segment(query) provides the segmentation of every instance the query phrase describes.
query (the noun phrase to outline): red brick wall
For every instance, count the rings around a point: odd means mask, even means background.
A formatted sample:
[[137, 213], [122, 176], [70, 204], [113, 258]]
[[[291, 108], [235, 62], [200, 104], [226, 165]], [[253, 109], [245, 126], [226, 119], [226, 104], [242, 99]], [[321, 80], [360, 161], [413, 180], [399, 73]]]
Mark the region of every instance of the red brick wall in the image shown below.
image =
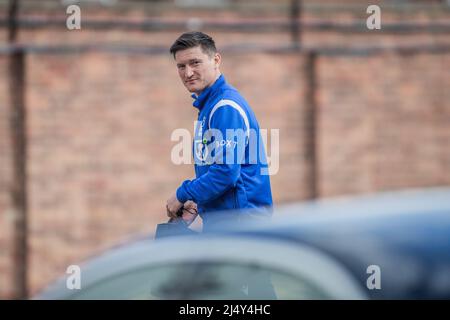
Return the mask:
[[110, 244], [127, 235], [144, 232], [150, 236], [156, 223], [165, 219], [165, 201], [182, 177], [189, 177], [193, 169], [187, 166], [172, 166], [170, 160], [171, 143], [170, 134], [174, 128], [183, 127], [192, 128], [193, 109], [189, 107], [190, 97], [185, 94], [175, 74], [167, 71], [174, 69], [169, 57], [123, 57], [115, 55], [89, 54], [81, 56], [30, 57], [30, 79], [34, 79], [29, 93], [30, 125], [30, 195], [32, 259], [32, 269], [47, 270], [47, 274], [33, 273], [31, 279], [32, 283], [39, 281], [65, 269], [68, 261], [76, 262], [78, 258]]
[[450, 152], [446, 146], [450, 140], [450, 103], [449, 94], [450, 76], [444, 71], [450, 67], [450, 55], [431, 55], [425, 54], [410, 56], [385, 54], [367, 59], [346, 57], [336, 58], [320, 58], [319, 69], [320, 102], [319, 143], [320, 193], [324, 196], [349, 193], [368, 192], [418, 186], [448, 185], [450, 181]]
[[[177, 143], [170, 141], [172, 130], [185, 127], [191, 131], [196, 113], [191, 106], [191, 99], [179, 80], [171, 57], [98, 53], [57, 55], [32, 54], [27, 57], [27, 94], [29, 151], [28, 170], [30, 253], [30, 283], [33, 293], [57, 276], [63, 274], [68, 266], [118, 242], [138, 234], [152, 235], [156, 223], [165, 220], [164, 202], [182, 180], [194, 174], [190, 165], [175, 166], [170, 161], [171, 148]], [[318, 92], [318, 184], [321, 197], [410, 187], [450, 184], [450, 149], [445, 147], [450, 139], [449, 121], [450, 117], [449, 77], [450, 55], [426, 55], [401, 56], [386, 54], [372, 57], [319, 57], [317, 66]], [[305, 178], [302, 119], [304, 107], [303, 57], [291, 54], [260, 54], [224, 54], [222, 70], [228, 81], [240, 90], [255, 110], [262, 128], [280, 129], [280, 171], [271, 179], [276, 204], [299, 200], [308, 193]], [[12, 167], [8, 142], [7, 114], [6, 57], [0, 56], [0, 251], [0, 297], [7, 297], [10, 291], [11, 266], [9, 256], [11, 232], [8, 216], [8, 183]], [[20, 32], [20, 41], [27, 43], [133, 43], [170, 46], [179, 32], [73, 31], [52, 29]], [[305, 43], [312, 45], [347, 45], [450, 42], [449, 36], [344, 35], [311, 33], [304, 36]], [[243, 34], [214, 32], [217, 45], [249, 42], [274, 44], [289, 42], [288, 34]]]
[[11, 295], [11, 286], [10, 282], [11, 272], [11, 229], [12, 223], [11, 218], [9, 190], [12, 172], [12, 164], [10, 154], [9, 127], [9, 118], [7, 92], [8, 85], [7, 80], [7, 58], [4, 56], [0, 56], [0, 297], [7, 297]]

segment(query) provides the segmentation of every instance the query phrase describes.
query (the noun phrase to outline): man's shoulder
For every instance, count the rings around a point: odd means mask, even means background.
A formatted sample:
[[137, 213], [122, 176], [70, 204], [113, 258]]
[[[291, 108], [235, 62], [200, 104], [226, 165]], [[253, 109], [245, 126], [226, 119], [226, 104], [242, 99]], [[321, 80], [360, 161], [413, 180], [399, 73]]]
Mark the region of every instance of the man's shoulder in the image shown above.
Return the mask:
[[217, 95], [212, 103], [213, 107], [219, 103], [223, 103], [225, 101], [230, 101], [235, 103], [246, 109], [250, 107], [249, 106], [247, 102], [237, 89], [236, 89], [230, 85], [228, 85], [223, 87]]

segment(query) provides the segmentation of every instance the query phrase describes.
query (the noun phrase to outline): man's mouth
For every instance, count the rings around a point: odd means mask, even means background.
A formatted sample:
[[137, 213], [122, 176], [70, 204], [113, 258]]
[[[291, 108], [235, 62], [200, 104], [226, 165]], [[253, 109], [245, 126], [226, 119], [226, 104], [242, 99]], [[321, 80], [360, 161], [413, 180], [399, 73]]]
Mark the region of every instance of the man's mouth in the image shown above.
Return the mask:
[[191, 84], [193, 84], [196, 80], [197, 82], [197, 79], [194, 79], [186, 81], [186, 83]]

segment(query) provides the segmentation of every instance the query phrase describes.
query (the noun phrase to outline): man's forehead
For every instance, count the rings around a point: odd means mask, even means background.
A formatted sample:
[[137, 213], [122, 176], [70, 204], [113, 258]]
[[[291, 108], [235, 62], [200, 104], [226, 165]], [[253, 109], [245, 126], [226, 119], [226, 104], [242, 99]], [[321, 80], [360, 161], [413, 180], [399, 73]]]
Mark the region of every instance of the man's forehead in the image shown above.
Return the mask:
[[198, 47], [187, 48], [187, 49], [177, 51], [175, 55], [175, 60], [179, 63], [183, 63], [193, 59], [199, 59], [204, 58], [209, 56], [203, 52], [200, 46], [196, 46]]

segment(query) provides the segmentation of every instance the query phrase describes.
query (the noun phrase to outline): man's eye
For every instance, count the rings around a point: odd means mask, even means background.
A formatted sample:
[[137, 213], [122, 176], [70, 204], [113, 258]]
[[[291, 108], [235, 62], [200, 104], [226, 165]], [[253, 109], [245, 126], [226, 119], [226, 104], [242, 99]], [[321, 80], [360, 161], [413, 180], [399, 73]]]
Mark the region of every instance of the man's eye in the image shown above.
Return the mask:
[[196, 61], [192, 64], [197, 65], [201, 63], [198, 61]]

